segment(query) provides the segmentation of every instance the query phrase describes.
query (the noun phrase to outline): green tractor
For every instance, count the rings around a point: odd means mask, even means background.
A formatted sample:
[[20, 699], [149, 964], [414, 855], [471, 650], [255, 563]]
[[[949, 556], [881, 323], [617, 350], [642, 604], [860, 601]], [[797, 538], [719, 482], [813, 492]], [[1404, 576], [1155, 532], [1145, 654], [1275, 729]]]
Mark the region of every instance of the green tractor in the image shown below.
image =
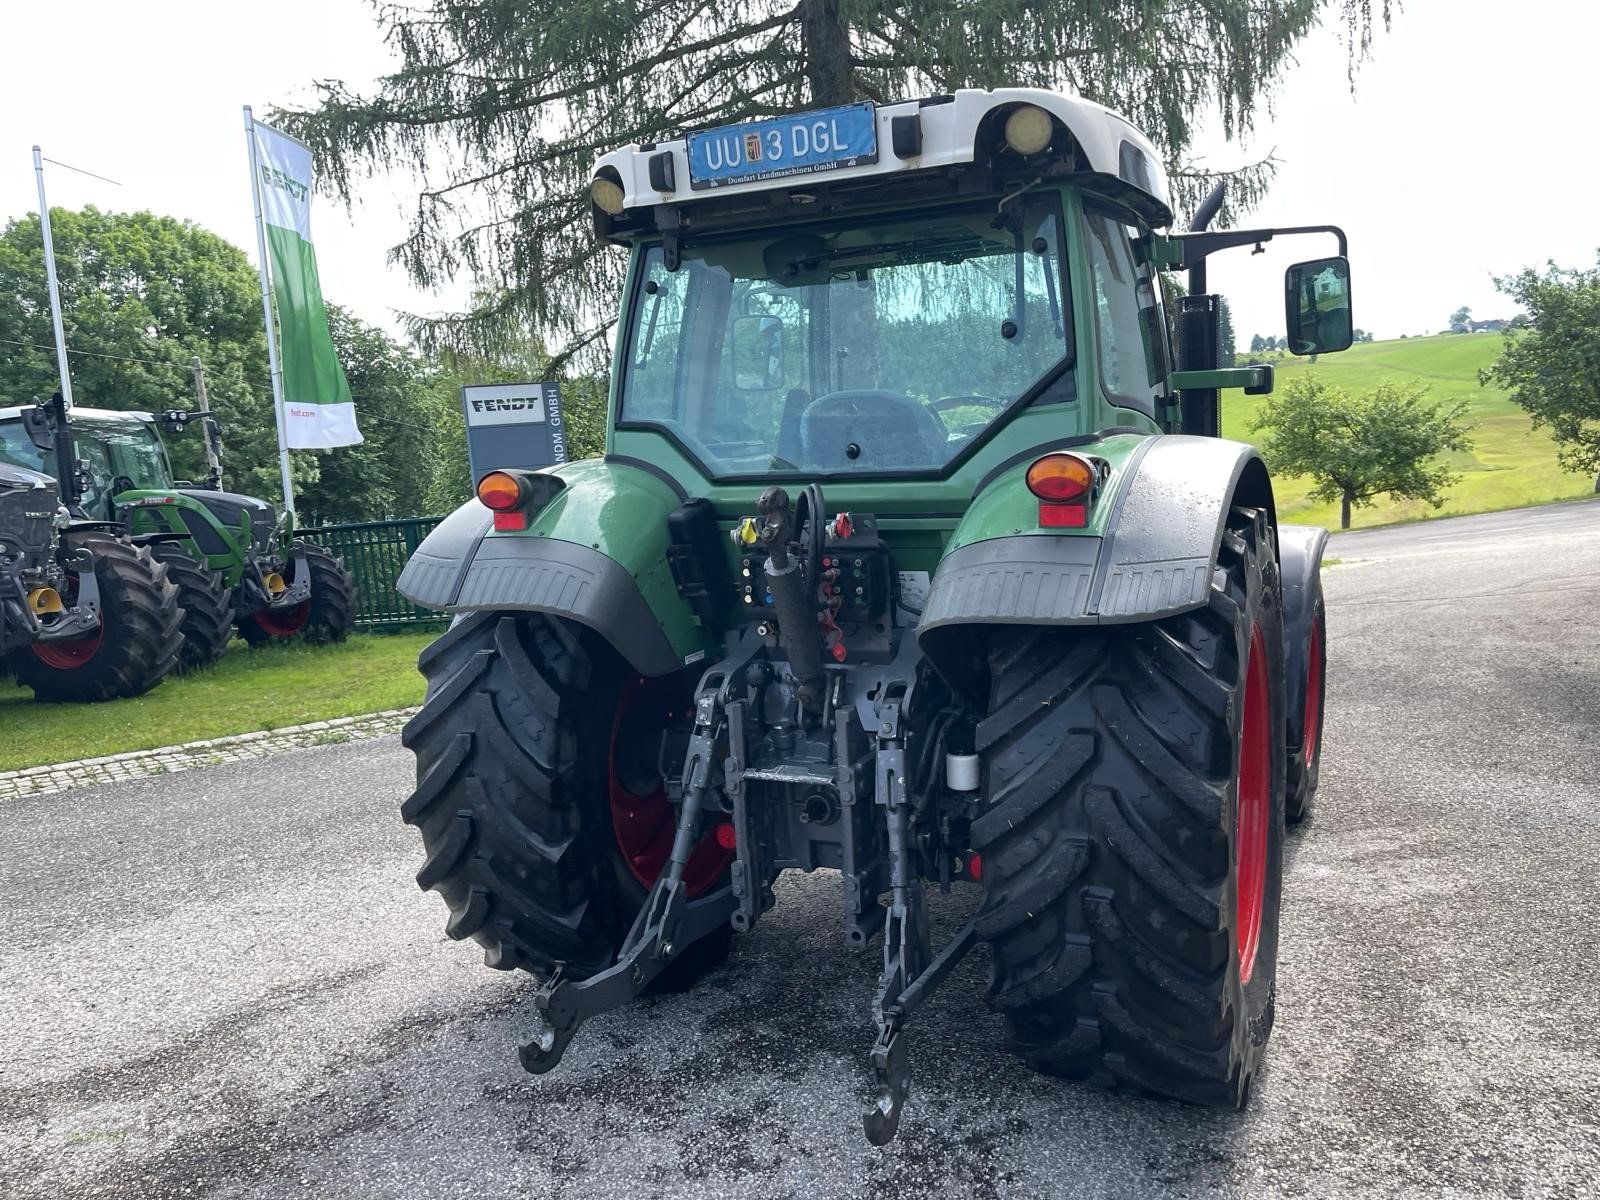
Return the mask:
[[[18, 464], [18, 458], [35, 458], [38, 447], [26, 435], [19, 446], [0, 430], [0, 667], [44, 701], [98, 701], [143, 695], [177, 666], [183, 643], [178, 592], [166, 565], [112, 524], [86, 519], [62, 502], [56, 478]], [[69, 455], [51, 466], [63, 473], [69, 494], [77, 471]], [[42, 421], [30, 420], [31, 436], [50, 447]]]
[[[288, 512], [280, 515], [268, 501], [221, 490], [220, 439], [211, 413], [168, 410], [159, 421], [175, 432], [196, 418], [203, 422], [211, 468], [204, 487], [175, 481], [153, 414], [76, 407], [49, 419], [54, 437], [65, 431], [69, 456], [75, 456], [84, 481], [75, 503], [87, 517], [122, 528], [167, 566], [184, 611], [181, 668], [190, 670], [210, 665], [223, 656], [235, 631], [251, 644], [298, 637], [314, 641], [342, 641], [352, 628], [357, 608], [354, 581], [339, 559], [317, 543], [295, 537]], [[0, 408], [0, 444], [0, 458], [38, 470], [43, 451], [24, 436], [25, 408]]]
[[[1339, 255], [1289, 269], [1287, 307], [1295, 352], [1332, 353], [1351, 341], [1346, 239], [1335, 227], [1208, 232], [1220, 192], [1177, 234], [1158, 153], [1125, 119], [1095, 104], [1044, 91], [1006, 88], [778, 117], [605, 154], [591, 177], [596, 237], [629, 250], [604, 457], [535, 470], [497, 470], [423, 542], [399, 580], [403, 593], [456, 619], [420, 659], [428, 697], [403, 738], [417, 758], [417, 788], [401, 808], [425, 846], [418, 883], [444, 897], [448, 936], [482, 943], [488, 965], [536, 975], [525, 1069], [551, 1070], [583, 1022], [653, 988], [683, 986], [717, 964], [774, 903], [785, 870], [838, 872], [843, 942], [858, 949], [881, 937], [866, 1135], [880, 1145], [895, 1134], [909, 1086], [911, 1020], [965, 954], [982, 942], [992, 963], [988, 998], [1026, 1062], [1050, 1074], [1208, 1104], [1243, 1105], [1273, 1026], [1285, 823], [1305, 817], [1317, 786], [1325, 626], [1319, 577], [1324, 531], [1279, 523], [1268, 469], [1253, 447], [1219, 438], [1219, 390], [1270, 391], [1272, 368], [1219, 366], [1219, 299], [1204, 286], [1207, 255], [1295, 232], [1337, 238]], [[942, 947], [931, 944], [925, 889], [977, 888], [972, 918]], [[1190, 291], [1167, 313], [1159, 272], [1188, 269]]]

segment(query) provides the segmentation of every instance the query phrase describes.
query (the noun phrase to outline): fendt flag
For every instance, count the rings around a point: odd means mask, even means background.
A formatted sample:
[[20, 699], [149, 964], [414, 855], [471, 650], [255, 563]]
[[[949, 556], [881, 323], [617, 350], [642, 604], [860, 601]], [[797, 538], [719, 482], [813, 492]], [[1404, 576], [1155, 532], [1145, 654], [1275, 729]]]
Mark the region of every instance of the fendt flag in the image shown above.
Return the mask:
[[281, 405], [283, 440], [288, 449], [323, 449], [362, 443], [349, 386], [331, 340], [311, 235], [310, 208], [313, 186], [313, 158], [308, 146], [271, 127], [251, 121], [256, 190], [278, 320], [281, 349]]

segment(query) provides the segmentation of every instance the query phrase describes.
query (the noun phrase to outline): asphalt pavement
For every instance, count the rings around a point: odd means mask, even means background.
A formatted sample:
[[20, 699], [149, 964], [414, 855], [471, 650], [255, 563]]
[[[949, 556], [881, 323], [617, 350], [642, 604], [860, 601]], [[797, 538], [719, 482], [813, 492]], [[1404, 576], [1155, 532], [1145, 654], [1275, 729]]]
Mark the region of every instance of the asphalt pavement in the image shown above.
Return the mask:
[[[915, 1092], [897, 1142], [875, 1150], [860, 1135], [876, 954], [843, 946], [835, 875], [784, 879], [776, 908], [695, 993], [647, 1000], [586, 1026], [554, 1075], [527, 1077], [513, 1053], [529, 1029], [529, 981], [484, 970], [474, 949], [444, 938], [442, 903], [414, 887], [420, 843], [396, 814], [412, 765], [395, 737], [0, 803], [6, 847], [0, 879], [0, 1197], [713, 1197], [1590, 1196], [1600, 1188], [1600, 502], [1337, 536], [1329, 550], [1329, 702], [1320, 811], [1292, 843], [1285, 899], [1278, 1028], [1248, 1111], [1238, 1114], [1111, 1096], [1034, 1075], [1008, 1055], [982, 997], [987, 958], [976, 951], [917, 1020], [912, 1041]], [[958, 927], [973, 898], [934, 897], [942, 933]]]

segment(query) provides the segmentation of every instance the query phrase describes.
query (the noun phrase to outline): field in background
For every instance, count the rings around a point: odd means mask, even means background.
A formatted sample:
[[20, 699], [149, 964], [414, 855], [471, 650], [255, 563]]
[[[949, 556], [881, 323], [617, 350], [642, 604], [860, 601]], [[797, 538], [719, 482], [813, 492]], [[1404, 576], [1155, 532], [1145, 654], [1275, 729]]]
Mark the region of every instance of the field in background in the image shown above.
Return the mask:
[[0, 771], [63, 762], [411, 706], [421, 702], [425, 685], [415, 666], [418, 654], [440, 630], [386, 636], [357, 634], [341, 645], [318, 647], [291, 644], [250, 649], [238, 641], [215, 668], [192, 676], [169, 678], [143, 697], [96, 704], [38, 704], [30, 691], [7, 679], [0, 682]]
[[[1545, 431], [1532, 432], [1528, 416], [1498, 389], [1479, 387], [1476, 373], [1497, 358], [1503, 341], [1500, 334], [1482, 333], [1366, 343], [1308, 365], [1302, 358], [1279, 362], [1276, 382], [1279, 389], [1301, 374], [1314, 373], [1331, 384], [1352, 391], [1370, 390], [1384, 380], [1428, 383], [1430, 400], [1468, 401], [1474, 447], [1470, 453], [1448, 455], [1447, 462], [1464, 477], [1446, 493], [1445, 507], [1437, 510], [1422, 502], [1392, 502], [1381, 498], [1374, 507], [1354, 510], [1353, 528], [1428, 517], [1469, 514], [1593, 495], [1593, 477], [1562, 472], [1556, 464], [1554, 444]], [[1338, 503], [1314, 504], [1307, 499], [1311, 482], [1293, 478], [1276, 479], [1277, 512], [1288, 521], [1338, 528]], [[1225, 391], [1223, 402], [1223, 435], [1247, 442], [1255, 439], [1249, 429], [1262, 399]]]

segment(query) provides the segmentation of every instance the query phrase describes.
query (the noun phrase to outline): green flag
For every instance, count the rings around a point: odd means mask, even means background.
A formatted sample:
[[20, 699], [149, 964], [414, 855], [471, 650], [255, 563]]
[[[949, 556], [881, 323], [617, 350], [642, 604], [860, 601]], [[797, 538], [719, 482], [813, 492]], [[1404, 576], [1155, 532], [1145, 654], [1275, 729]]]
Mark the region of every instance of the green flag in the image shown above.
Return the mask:
[[356, 444], [364, 440], [356, 424], [353, 400], [330, 336], [311, 235], [310, 208], [313, 180], [312, 154], [308, 146], [268, 126], [253, 122], [258, 190], [279, 327], [283, 396], [283, 428], [288, 449], [314, 449]]

